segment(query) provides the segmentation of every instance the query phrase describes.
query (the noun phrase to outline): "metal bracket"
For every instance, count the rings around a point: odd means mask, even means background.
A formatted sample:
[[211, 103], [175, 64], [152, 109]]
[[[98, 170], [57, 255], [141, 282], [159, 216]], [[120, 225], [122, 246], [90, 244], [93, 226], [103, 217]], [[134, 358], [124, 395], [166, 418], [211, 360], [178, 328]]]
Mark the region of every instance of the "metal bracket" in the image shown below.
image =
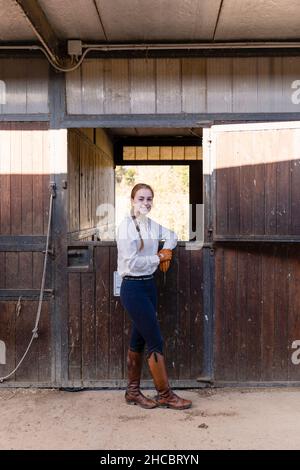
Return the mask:
[[[54, 249], [48, 249], [47, 252], [49, 257], [53, 260], [55, 258], [55, 254]], [[42, 253], [45, 254], [46, 252], [46, 250], [43, 250]]]

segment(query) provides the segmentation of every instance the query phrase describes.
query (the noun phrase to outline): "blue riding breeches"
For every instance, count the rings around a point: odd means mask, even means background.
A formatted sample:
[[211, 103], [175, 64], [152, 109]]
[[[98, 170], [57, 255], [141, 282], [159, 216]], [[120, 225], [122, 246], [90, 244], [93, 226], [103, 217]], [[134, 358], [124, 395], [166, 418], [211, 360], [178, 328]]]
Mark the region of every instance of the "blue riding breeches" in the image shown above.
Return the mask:
[[138, 352], [143, 352], [146, 343], [149, 357], [153, 351], [159, 352], [163, 355], [163, 341], [157, 317], [157, 288], [155, 282], [154, 276], [137, 277], [125, 276], [121, 282], [120, 297], [121, 303], [128, 314], [132, 322], [132, 329], [130, 343], [130, 350]]

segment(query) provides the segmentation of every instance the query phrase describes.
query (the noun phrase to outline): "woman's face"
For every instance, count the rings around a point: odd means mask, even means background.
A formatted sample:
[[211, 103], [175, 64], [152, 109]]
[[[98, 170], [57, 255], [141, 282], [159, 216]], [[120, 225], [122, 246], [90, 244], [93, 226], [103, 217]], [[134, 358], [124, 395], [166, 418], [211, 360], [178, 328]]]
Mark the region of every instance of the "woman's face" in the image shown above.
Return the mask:
[[152, 193], [150, 190], [145, 188], [140, 188], [136, 193], [133, 199], [131, 199], [132, 204], [134, 208], [135, 215], [143, 215], [147, 214], [151, 210], [153, 203], [153, 198]]

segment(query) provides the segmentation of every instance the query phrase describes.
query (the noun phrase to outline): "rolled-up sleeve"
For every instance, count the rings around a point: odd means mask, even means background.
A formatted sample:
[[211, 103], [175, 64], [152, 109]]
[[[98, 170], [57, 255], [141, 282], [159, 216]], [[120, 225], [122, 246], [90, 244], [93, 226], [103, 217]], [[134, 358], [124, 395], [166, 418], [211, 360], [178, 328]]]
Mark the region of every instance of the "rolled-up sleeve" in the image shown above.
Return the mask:
[[163, 249], [173, 249], [177, 246], [178, 238], [177, 234], [173, 231], [168, 229], [165, 227], [161, 225], [159, 225], [159, 229], [160, 239], [165, 241], [164, 242]]

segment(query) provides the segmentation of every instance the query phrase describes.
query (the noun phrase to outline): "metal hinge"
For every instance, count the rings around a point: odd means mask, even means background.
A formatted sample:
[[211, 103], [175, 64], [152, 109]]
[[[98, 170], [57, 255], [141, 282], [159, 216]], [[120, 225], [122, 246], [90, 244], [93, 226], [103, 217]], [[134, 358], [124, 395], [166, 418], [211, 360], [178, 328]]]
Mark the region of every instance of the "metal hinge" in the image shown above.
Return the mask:
[[[47, 254], [48, 252], [48, 256], [52, 259], [55, 259], [55, 253], [54, 249], [48, 249]], [[46, 252], [46, 250], [43, 250], [42, 253], [45, 254]]]

